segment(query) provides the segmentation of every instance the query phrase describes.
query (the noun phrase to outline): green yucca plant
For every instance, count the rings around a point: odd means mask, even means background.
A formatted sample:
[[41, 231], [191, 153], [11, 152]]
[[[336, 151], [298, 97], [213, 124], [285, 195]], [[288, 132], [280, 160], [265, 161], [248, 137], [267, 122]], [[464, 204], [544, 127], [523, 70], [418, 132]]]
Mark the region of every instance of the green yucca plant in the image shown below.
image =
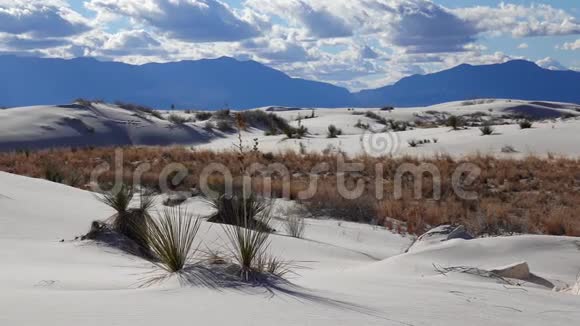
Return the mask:
[[146, 240], [149, 246], [150, 251], [156, 259], [155, 264], [168, 272], [173, 273], [179, 272], [184, 268], [195, 252], [194, 241], [200, 226], [200, 220], [181, 207], [165, 208], [159, 215], [157, 219], [152, 219], [148, 224], [147, 232], [143, 236]]
[[210, 222], [233, 225], [246, 226], [255, 229], [261, 229], [270, 233], [272, 230], [268, 225], [256, 218], [264, 215], [271, 205], [267, 199], [261, 198], [252, 193], [245, 195], [240, 191], [235, 191], [233, 196], [226, 194], [224, 189], [216, 197], [206, 198], [207, 201], [217, 212], [207, 220]]
[[147, 225], [151, 219], [149, 211], [154, 204], [154, 198], [146, 194], [140, 194], [140, 202], [138, 207], [130, 207], [132, 201], [134, 197], [135, 193], [132, 187], [123, 184], [119, 189], [108, 191], [98, 197], [100, 201], [117, 211], [110, 219], [109, 223], [114, 230], [134, 241], [138, 246], [142, 248], [145, 255], [148, 255], [148, 245], [146, 239]]
[[226, 225], [224, 228], [229, 244], [231, 254], [233, 259], [239, 265], [240, 271], [240, 277], [245, 281], [250, 281], [254, 279], [257, 274], [263, 272], [263, 263], [267, 248], [269, 247], [269, 237], [270, 233], [265, 231], [252, 229], [247, 226], [235, 225]]

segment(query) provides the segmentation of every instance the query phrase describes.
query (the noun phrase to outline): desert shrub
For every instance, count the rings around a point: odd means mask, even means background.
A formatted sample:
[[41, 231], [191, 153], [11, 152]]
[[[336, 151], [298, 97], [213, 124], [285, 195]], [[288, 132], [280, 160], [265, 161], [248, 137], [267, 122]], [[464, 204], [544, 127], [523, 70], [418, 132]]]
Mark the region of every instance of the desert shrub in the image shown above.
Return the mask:
[[408, 127], [408, 123], [404, 121], [397, 121], [390, 119], [392, 120], [388, 120], [388, 124], [390, 125], [391, 130], [398, 132], [399, 131], [406, 131]]
[[221, 120], [217, 122], [217, 129], [223, 132], [230, 132], [234, 130], [233, 126], [233, 122], [228, 120]]
[[165, 119], [161, 113], [151, 108], [146, 106], [118, 101], [117, 100], [114, 104], [126, 110], [133, 111], [137, 113], [145, 113], [153, 116], [159, 119], [164, 120], [166, 120]]
[[215, 214], [209, 217], [208, 222], [233, 225], [238, 225], [268, 232], [273, 230], [261, 219], [265, 216], [268, 216], [271, 209], [271, 204], [267, 199], [258, 197], [254, 192], [249, 192], [244, 195], [240, 189], [235, 189], [232, 194], [227, 194], [224, 189], [219, 189], [217, 197], [206, 197], [206, 201], [216, 210]]
[[209, 121], [207, 121], [204, 125], [204, 129], [208, 131], [211, 131], [216, 128], [215, 124], [213, 122]]
[[65, 173], [61, 167], [57, 164], [54, 162], [50, 161], [44, 163], [44, 168], [43, 166], [44, 174], [44, 179], [45, 179], [52, 182], [59, 183], [65, 183]]
[[275, 135], [279, 134], [285, 130], [292, 129], [288, 122], [283, 118], [273, 113], [268, 113], [261, 110], [248, 110], [240, 113], [246, 124], [254, 127], [261, 128], [266, 128], [267, 135]]
[[495, 129], [490, 125], [487, 124], [479, 128], [482, 135], [492, 135], [494, 133]]
[[104, 193], [98, 197], [100, 201], [115, 210], [117, 212], [108, 220], [113, 230], [125, 236], [133, 241], [147, 252], [148, 250], [147, 236], [148, 224], [151, 219], [149, 211], [154, 203], [153, 197], [142, 194], [140, 196], [140, 203], [138, 207], [130, 207], [133, 198], [135, 194], [133, 188], [123, 184], [119, 189], [115, 189]]
[[419, 145], [419, 141], [418, 141], [414, 139], [410, 139], [412, 140], [408, 140], [408, 143], [410, 147], [417, 147]]
[[200, 112], [196, 112], [195, 114], [195, 118], [200, 121], [204, 121], [208, 120], [212, 117], [212, 113], [208, 112], [204, 112], [202, 111]]
[[361, 123], [363, 122], [359, 119], [355, 125], [353, 125], [357, 128], [359, 128], [364, 130], [368, 130], [370, 128], [369, 124]]
[[303, 238], [304, 233], [306, 226], [304, 219], [304, 218], [297, 216], [288, 216], [284, 221], [284, 225], [285, 229], [290, 236], [297, 238]]
[[147, 225], [146, 232], [140, 236], [144, 238], [154, 258], [153, 262], [161, 268], [171, 273], [179, 272], [184, 268], [191, 258], [195, 251], [194, 245], [194, 241], [200, 226], [200, 220], [180, 207], [166, 208], [159, 215], [157, 219], [151, 219]]
[[223, 120], [224, 119], [230, 119], [231, 117], [231, 111], [228, 109], [223, 109], [221, 110], [215, 111], [213, 114], [213, 116], [217, 119]]
[[452, 127], [453, 130], [458, 130], [463, 124], [464, 123], [462, 118], [458, 116], [454, 115], [451, 115], [447, 120], [447, 126]]
[[300, 139], [304, 137], [308, 134], [308, 129], [302, 125], [301, 125], [295, 130], [296, 138]]
[[175, 124], [182, 125], [180, 124], [184, 124], [189, 121], [188, 120], [188, 119], [177, 114], [172, 113], [172, 114], [169, 115], [168, 120], [169, 121]]
[[374, 120], [381, 124], [385, 125], [387, 124], [387, 120], [383, 117], [376, 113], [371, 111], [366, 111], [365, 115], [366, 117]]
[[78, 98], [73, 101], [76, 104], [83, 106], [88, 107], [92, 106], [93, 103], [94, 102], [88, 99], [82, 98]]
[[243, 281], [256, 281], [260, 279], [261, 274], [269, 270], [268, 261], [272, 262], [271, 257], [269, 259], [266, 251], [269, 245], [269, 239], [270, 233], [260, 230], [256, 230], [245, 225], [241, 221], [242, 225], [239, 222], [234, 225], [227, 225], [223, 227], [226, 234], [231, 255], [233, 259], [237, 264], [239, 268], [239, 275]]
[[532, 128], [533, 124], [534, 123], [529, 120], [525, 119], [519, 122], [519, 125], [520, 129], [528, 129]]
[[337, 128], [336, 126], [331, 124], [331, 125], [328, 126], [328, 129], [327, 138], [336, 138], [340, 135], [342, 135], [342, 130]]

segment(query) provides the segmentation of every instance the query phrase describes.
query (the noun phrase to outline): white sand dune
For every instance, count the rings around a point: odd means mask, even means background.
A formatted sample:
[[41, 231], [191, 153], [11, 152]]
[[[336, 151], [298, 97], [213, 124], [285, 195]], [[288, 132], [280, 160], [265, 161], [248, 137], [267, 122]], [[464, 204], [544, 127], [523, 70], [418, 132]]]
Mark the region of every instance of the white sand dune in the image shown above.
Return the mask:
[[[464, 102], [452, 102], [428, 107], [396, 109], [389, 112], [376, 109], [314, 109], [315, 118], [301, 120], [301, 124], [308, 128], [310, 135], [300, 140], [288, 139], [284, 136], [263, 136], [262, 130], [254, 130], [245, 134], [245, 141], [250, 144], [253, 138], [258, 138], [261, 150], [275, 152], [290, 150], [298, 151], [302, 147], [310, 152], [319, 152], [325, 150], [340, 150], [350, 155], [366, 153], [377, 156], [393, 154], [400, 155], [430, 156], [436, 154], [445, 154], [460, 156], [477, 153], [511, 157], [521, 157], [532, 154], [542, 156], [549, 154], [578, 157], [580, 153], [576, 138], [580, 129], [580, 118], [564, 119], [558, 118], [567, 115], [579, 115], [580, 106], [572, 104], [549, 102], [533, 102], [509, 100], [482, 100], [482, 103], [468, 105]], [[510, 124], [494, 126], [496, 132], [490, 136], [482, 136], [479, 128], [474, 127], [463, 130], [451, 131], [449, 127], [427, 128], [416, 128], [398, 132], [380, 132], [385, 127], [363, 114], [367, 111], [371, 111], [388, 120], [413, 122], [418, 119], [429, 121], [442, 114], [463, 116], [472, 114], [483, 113], [496, 118], [509, 114], [524, 113], [541, 120], [535, 123], [532, 129], [521, 130], [513, 120]], [[309, 117], [312, 113], [311, 109], [284, 111], [280, 109], [275, 113], [289, 120], [297, 127], [299, 117]], [[230, 138], [213, 139], [207, 144], [197, 144], [197, 148], [230, 149], [235, 140]], [[344, 132], [339, 138], [331, 139], [326, 138], [328, 127], [331, 123]], [[407, 144], [411, 140], [422, 140], [429, 139], [431, 143], [412, 148]], [[359, 122], [370, 125], [371, 132], [354, 127]], [[507, 146], [513, 147], [518, 153], [503, 154], [501, 149]]]
[[[413, 108], [397, 108], [390, 112], [377, 109], [314, 109], [315, 118], [301, 120], [302, 124], [309, 129], [310, 135], [300, 140], [288, 140], [283, 136], [264, 136], [264, 130], [254, 129], [244, 133], [244, 141], [249, 144], [257, 137], [262, 151], [300, 150], [301, 146], [308, 151], [340, 150], [352, 155], [366, 152], [372, 155], [428, 155], [439, 154], [462, 155], [478, 153], [500, 155], [503, 147], [510, 146], [520, 153], [512, 153], [507, 156], [516, 157], [530, 154], [541, 155], [552, 154], [578, 156], [580, 151], [576, 138], [580, 129], [580, 118], [562, 119], [563, 116], [579, 115], [580, 106], [566, 103], [490, 99], [447, 103], [429, 107]], [[230, 150], [238, 135], [204, 130], [205, 121], [176, 124], [151, 115], [123, 109], [113, 105], [95, 104], [91, 107], [79, 105], [25, 107], [0, 110], [0, 151], [60, 147], [75, 147], [121, 145], [164, 145], [179, 144], [214, 150]], [[394, 133], [381, 133], [384, 126], [363, 115], [369, 110], [388, 120], [412, 122], [418, 120], [429, 122], [445, 116], [483, 114], [497, 118], [507, 115], [522, 114], [542, 120], [531, 129], [521, 131], [514, 121], [505, 120], [512, 124], [496, 126], [495, 135], [483, 137], [477, 127], [452, 132], [449, 127], [429, 128], [416, 128]], [[312, 113], [311, 109], [277, 108], [274, 113], [287, 119], [296, 126], [298, 117], [309, 117]], [[343, 135], [335, 139], [326, 139], [327, 129], [332, 124], [343, 130]], [[412, 148], [408, 144], [408, 140], [418, 140], [429, 139], [431, 143]], [[364, 124], [369, 124], [371, 132], [355, 127], [359, 120]], [[191, 118], [193, 114], [173, 113]], [[166, 118], [170, 112], [162, 112]]]
[[[137, 286], [153, 267], [143, 260], [91, 242], [70, 241], [74, 236], [86, 232], [91, 220], [109, 217], [113, 211], [96, 200], [91, 193], [40, 180], [0, 172], [0, 325], [148, 325], [196, 323], [208, 325], [529, 325], [577, 325], [580, 321], [580, 296], [554, 291], [531, 284], [508, 286], [486, 278], [453, 273], [441, 275], [432, 266], [467, 266], [491, 268], [526, 260], [534, 273], [562, 287], [574, 284], [580, 268], [580, 243], [576, 238], [541, 236], [521, 236], [452, 241], [425, 247], [408, 254], [401, 254], [412, 241], [381, 228], [331, 220], [309, 220], [304, 239], [289, 238], [281, 232], [272, 236], [271, 251], [282, 258], [293, 260], [304, 268], [291, 278], [293, 285], [281, 284], [267, 289], [259, 286], [210, 288], [192, 284], [186, 286], [170, 278], [166, 282], [143, 288]], [[213, 250], [224, 250], [224, 234], [221, 226], [203, 222], [198, 239]], [[185, 203], [192, 212], [208, 212], [209, 208], [201, 200], [193, 199]], [[278, 202], [276, 216], [283, 218], [292, 202]]]
[[210, 136], [201, 128], [191, 125], [177, 125], [148, 114], [123, 109], [112, 105], [98, 104], [87, 106], [73, 104], [58, 106], [39, 106], [5, 109], [0, 111], [0, 150], [37, 149], [56, 147], [74, 147], [128, 145], [156, 145], [189, 144], [207, 141]]

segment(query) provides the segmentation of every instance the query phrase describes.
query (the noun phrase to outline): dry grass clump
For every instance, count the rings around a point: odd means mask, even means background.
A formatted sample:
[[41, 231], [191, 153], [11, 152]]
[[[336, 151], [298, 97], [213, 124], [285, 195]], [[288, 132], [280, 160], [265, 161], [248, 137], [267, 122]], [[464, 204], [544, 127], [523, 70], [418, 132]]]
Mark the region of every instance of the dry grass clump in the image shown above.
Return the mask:
[[[288, 152], [268, 155], [257, 152], [249, 152], [245, 156], [243, 165], [258, 163], [266, 165], [280, 163], [286, 166], [291, 177], [288, 187], [279, 174], [272, 174], [272, 196], [279, 197], [285, 195], [292, 199], [299, 199], [300, 192], [308, 187], [313, 168], [321, 163], [326, 163], [326, 169], [316, 173], [319, 187], [313, 197], [307, 200], [301, 200], [315, 216], [331, 216], [355, 221], [384, 224], [393, 219], [400, 220], [406, 228], [405, 232], [418, 233], [431, 226], [443, 223], [460, 223], [466, 225], [470, 231], [476, 234], [530, 233], [580, 236], [580, 218], [575, 214], [580, 204], [580, 163], [578, 159], [551, 157], [547, 158], [527, 157], [520, 159], [476, 155], [458, 160], [448, 156], [437, 156], [429, 158], [401, 157], [397, 158], [361, 156], [349, 159], [363, 164], [365, 170], [355, 173], [346, 173], [347, 188], [352, 190], [356, 182], [364, 182], [364, 192], [360, 198], [351, 200], [345, 199], [338, 193], [336, 184], [337, 154], [305, 153]], [[123, 174], [125, 182], [132, 182], [134, 173], [139, 163], [151, 163], [151, 169], [142, 175], [141, 186], [149, 188], [158, 187], [159, 177], [163, 168], [171, 163], [182, 163], [187, 169], [190, 175], [176, 186], [176, 190], [187, 190], [198, 187], [200, 174], [204, 167], [213, 162], [224, 164], [237, 176], [240, 170], [239, 152], [233, 151], [216, 152], [210, 151], [198, 151], [177, 147], [125, 147], [123, 151]], [[4, 153], [0, 153], [0, 170], [40, 178], [46, 178], [44, 167], [37, 162], [58, 162], [64, 172], [77, 174], [81, 180], [89, 180], [93, 169], [103, 164], [115, 166], [115, 148], [87, 148]], [[434, 165], [440, 172], [442, 181], [439, 200], [433, 200], [433, 179], [428, 173], [420, 177], [423, 182], [420, 188], [422, 199], [416, 199], [414, 176], [407, 173], [402, 179], [402, 198], [393, 198], [397, 168], [404, 163], [417, 165], [425, 163]], [[468, 161], [481, 169], [481, 174], [465, 189], [477, 193], [477, 198], [470, 200], [461, 199], [455, 194], [451, 179], [456, 167]], [[258, 194], [265, 190], [262, 171], [257, 171], [254, 175], [253, 193]], [[100, 175], [98, 182], [103, 185], [112, 185], [115, 179], [113, 170]], [[223, 184], [223, 175], [211, 175], [209, 183], [215, 185]], [[382, 199], [376, 199], [377, 182], [384, 186]], [[383, 164], [383, 171], [379, 176], [374, 168], [377, 163]], [[83, 183], [75, 186], [86, 188]]]
[[292, 216], [288, 216], [284, 221], [284, 226], [286, 231], [291, 237], [298, 238], [303, 238], [306, 227], [306, 224], [304, 218], [300, 216], [296, 216], [294, 215]]

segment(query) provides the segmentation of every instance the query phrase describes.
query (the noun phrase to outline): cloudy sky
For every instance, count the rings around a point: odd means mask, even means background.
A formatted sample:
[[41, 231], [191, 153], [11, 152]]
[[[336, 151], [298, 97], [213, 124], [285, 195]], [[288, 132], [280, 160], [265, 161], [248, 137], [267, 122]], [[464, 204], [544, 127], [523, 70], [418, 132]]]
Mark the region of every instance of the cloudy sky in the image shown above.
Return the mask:
[[580, 0], [499, 1], [493, 0], [170, 0], [0, 0], [0, 53], [65, 58], [92, 57], [136, 64], [229, 56], [244, 60], [252, 59], [281, 70], [292, 76], [331, 82], [354, 90], [391, 84], [406, 75], [438, 71], [462, 63], [480, 64], [501, 62], [515, 58], [525, 58], [551, 69], [580, 69]]

